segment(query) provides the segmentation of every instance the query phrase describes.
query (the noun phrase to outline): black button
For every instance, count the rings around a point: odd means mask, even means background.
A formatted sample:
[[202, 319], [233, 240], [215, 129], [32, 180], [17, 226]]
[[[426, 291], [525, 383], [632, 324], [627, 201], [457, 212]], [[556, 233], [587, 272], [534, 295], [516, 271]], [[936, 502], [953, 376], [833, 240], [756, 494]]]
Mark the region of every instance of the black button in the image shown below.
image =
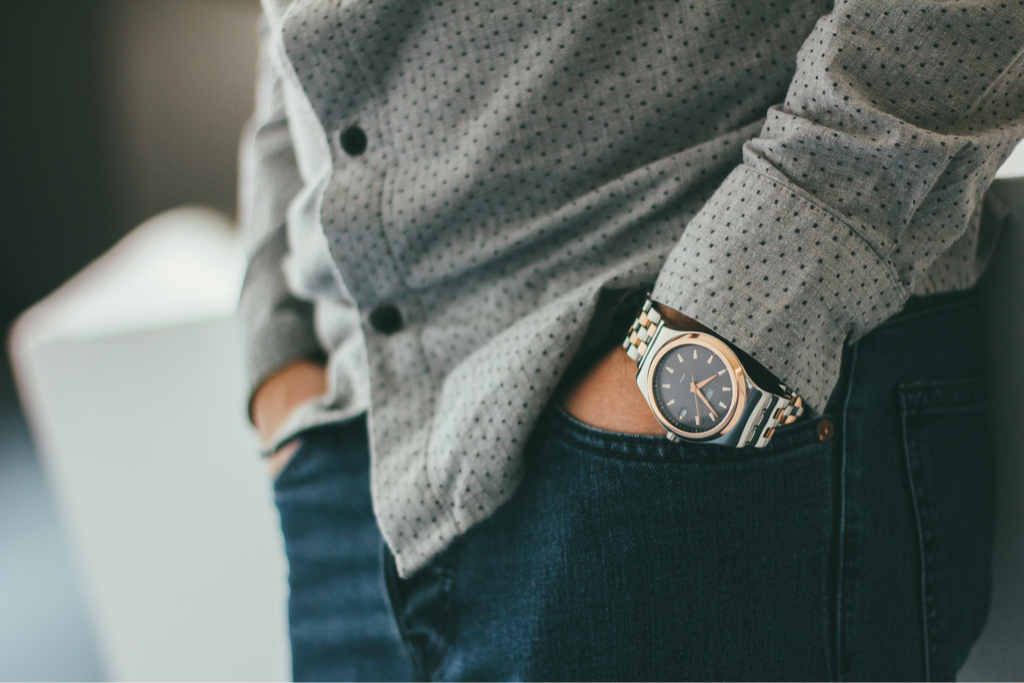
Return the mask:
[[365, 132], [357, 126], [351, 126], [340, 134], [340, 143], [343, 150], [348, 154], [352, 156], [357, 156], [361, 154], [366, 150], [368, 141]]
[[403, 325], [402, 315], [398, 307], [393, 304], [381, 304], [372, 310], [369, 315], [369, 321], [373, 328], [384, 334], [392, 334], [402, 329]]
[[834, 425], [828, 418], [821, 418], [816, 425], [816, 434], [819, 441], [824, 442], [830, 441], [834, 435]]

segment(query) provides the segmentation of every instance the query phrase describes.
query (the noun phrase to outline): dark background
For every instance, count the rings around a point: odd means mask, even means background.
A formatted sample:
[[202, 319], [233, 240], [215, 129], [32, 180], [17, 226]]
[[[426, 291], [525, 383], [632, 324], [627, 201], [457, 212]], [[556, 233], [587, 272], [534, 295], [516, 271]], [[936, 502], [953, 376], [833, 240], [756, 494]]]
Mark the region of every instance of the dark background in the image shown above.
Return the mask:
[[60, 283], [123, 234], [130, 226], [116, 221], [113, 161], [110, 146], [112, 131], [104, 111], [106, 107], [102, 62], [109, 7], [103, 3], [74, 2], [8, 3], [0, 27], [4, 69], [0, 78], [0, 88], [4, 95], [3, 174], [2, 247], [0, 251], [0, 322], [6, 327], [14, 315]]
[[0, 75], [0, 92], [4, 92], [0, 238], [0, 325], [5, 329], [15, 315], [52, 290], [147, 217], [183, 203], [204, 204], [234, 215], [236, 147], [240, 128], [251, 110], [257, 0], [35, 0], [5, 4], [0, 19], [0, 43], [6, 67]]

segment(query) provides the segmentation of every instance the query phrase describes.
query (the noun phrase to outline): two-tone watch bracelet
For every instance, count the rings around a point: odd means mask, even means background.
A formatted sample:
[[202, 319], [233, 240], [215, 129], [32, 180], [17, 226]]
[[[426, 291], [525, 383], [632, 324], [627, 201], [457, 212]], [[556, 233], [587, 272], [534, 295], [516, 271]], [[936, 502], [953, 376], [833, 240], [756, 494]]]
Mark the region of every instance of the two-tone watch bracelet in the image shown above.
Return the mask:
[[643, 306], [641, 312], [632, 325], [632, 329], [623, 343], [623, 347], [626, 351], [629, 358], [639, 362], [647, 351], [648, 344], [656, 332], [658, 325], [661, 321], [661, 317], [657, 310], [653, 308], [653, 302], [648, 297]]
[[771, 394], [778, 399], [775, 404], [768, 407], [764, 412], [769, 414], [760, 416], [764, 424], [758, 423], [753, 431], [751, 436], [747, 443], [759, 447], [766, 446], [779, 426], [786, 425], [796, 421], [804, 411], [802, 399], [798, 396], [789, 393], [788, 387], [780, 384], [783, 394]]

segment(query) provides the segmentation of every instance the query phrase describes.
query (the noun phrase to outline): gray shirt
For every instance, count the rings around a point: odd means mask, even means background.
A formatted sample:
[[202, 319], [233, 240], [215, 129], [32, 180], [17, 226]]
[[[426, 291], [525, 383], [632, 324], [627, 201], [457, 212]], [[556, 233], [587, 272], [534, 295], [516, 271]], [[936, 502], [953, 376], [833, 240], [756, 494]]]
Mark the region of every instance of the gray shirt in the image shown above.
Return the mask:
[[820, 410], [835, 386], [843, 346], [899, 311], [909, 295], [970, 287], [982, 271], [995, 237], [981, 217], [994, 173], [1024, 134], [1024, 2], [1017, 0], [817, 0], [750, 1], [538, 2], [265, 0], [265, 37], [256, 111], [242, 153], [243, 221], [251, 260], [241, 300], [252, 388], [283, 365], [305, 356], [330, 362], [330, 394], [298, 410], [277, 437], [370, 411], [372, 492], [379, 524], [404, 576], [416, 570], [509, 498], [523, 475], [522, 450], [538, 416], [569, 366], [603, 344], [617, 310], [651, 287], [654, 298], [692, 316], [753, 356]]

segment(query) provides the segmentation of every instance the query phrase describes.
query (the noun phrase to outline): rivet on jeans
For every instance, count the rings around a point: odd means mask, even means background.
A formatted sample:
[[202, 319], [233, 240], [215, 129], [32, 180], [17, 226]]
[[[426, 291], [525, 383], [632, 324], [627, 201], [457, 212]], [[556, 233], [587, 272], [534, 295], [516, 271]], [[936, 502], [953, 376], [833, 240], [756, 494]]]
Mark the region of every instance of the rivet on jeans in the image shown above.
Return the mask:
[[834, 426], [830, 419], [823, 418], [818, 421], [816, 428], [816, 434], [819, 441], [824, 442], [830, 441], [834, 435]]

